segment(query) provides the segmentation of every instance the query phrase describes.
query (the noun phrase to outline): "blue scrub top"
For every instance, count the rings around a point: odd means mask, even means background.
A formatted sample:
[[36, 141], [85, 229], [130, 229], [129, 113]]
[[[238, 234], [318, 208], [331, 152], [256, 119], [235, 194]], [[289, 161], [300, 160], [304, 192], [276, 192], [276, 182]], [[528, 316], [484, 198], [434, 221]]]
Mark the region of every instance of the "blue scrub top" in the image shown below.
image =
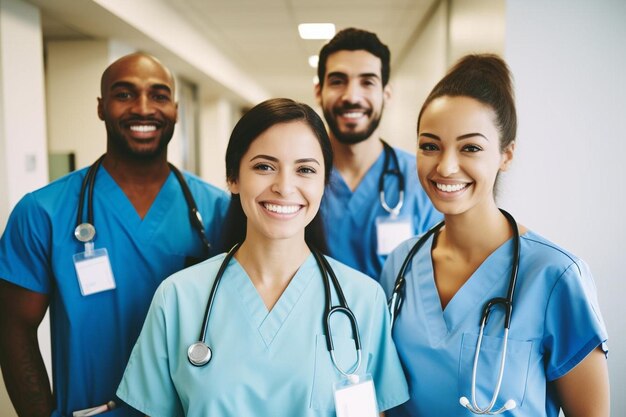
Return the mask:
[[[330, 256], [356, 269], [377, 280], [387, 256], [377, 254], [378, 241], [376, 227], [376, 218], [390, 216], [381, 205], [379, 195], [379, 179], [384, 169], [384, 151], [367, 172], [355, 190], [351, 191], [337, 170], [333, 167], [329, 183], [325, 190], [320, 209], [324, 225]], [[435, 210], [417, 178], [416, 156], [394, 148], [405, 183], [404, 203], [398, 216], [411, 218], [415, 236], [423, 233], [442, 219], [441, 214]], [[387, 204], [392, 207], [399, 201], [399, 184], [396, 176], [386, 175], [384, 185]]]
[[[201, 368], [190, 364], [187, 357], [187, 348], [198, 340], [209, 293], [225, 255], [219, 256], [179, 272], [165, 281], [157, 290], [143, 329], [132, 354], [117, 395], [128, 403], [152, 417], [195, 416], [335, 416], [332, 385], [342, 377], [333, 367], [326, 345], [322, 323], [325, 299], [322, 276], [312, 255], [307, 258], [272, 309], [268, 311], [252, 282], [235, 258], [230, 261], [217, 290], [208, 326], [207, 343], [214, 353], [211, 361]], [[408, 400], [406, 382], [391, 336], [384, 292], [377, 282], [329, 258], [350, 307], [357, 319], [362, 343], [362, 362], [359, 374], [370, 373], [374, 381], [379, 407], [382, 411]], [[342, 314], [332, 315], [332, 330], [337, 358], [342, 368], [349, 369], [356, 359], [356, 351], [349, 323]], [[332, 289], [335, 306], [338, 301]]]
[[[107, 249], [116, 283], [116, 289], [87, 296], [81, 295], [72, 255], [84, 251], [84, 245], [74, 238], [79, 192], [86, 169], [72, 173], [24, 197], [13, 210], [0, 243], [0, 278], [35, 292], [49, 294], [51, 319], [53, 386], [56, 404], [55, 415], [70, 416], [73, 411], [104, 404], [111, 400], [118, 402], [118, 408], [108, 413], [111, 417], [138, 415], [114, 397], [135, 341], [138, 336], [154, 292], [163, 279], [183, 267], [187, 256], [203, 257], [203, 246], [196, 230], [191, 227], [188, 208], [181, 188], [174, 174], [170, 174], [145, 217], [141, 219], [126, 196], [102, 166], [97, 172], [93, 201], [96, 232], [95, 247]], [[211, 243], [217, 244], [229, 202], [228, 194], [185, 172], [184, 176], [204, 220], [207, 237]]]
[[[508, 398], [516, 401], [518, 408], [505, 412], [507, 416], [537, 417], [542, 416], [557, 417], [559, 413], [558, 399], [548, 383], [563, 376], [601, 344], [606, 351], [607, 332], [598, 306], [595, 285], [588, 267], [584, 262], [529, 230], [521, 237], [520, 260], [502, 387], [494, 409], [499, 409]], [[506, 296], [509, 283], [513, 242], [509, 240], [489, 256], [455, 295], [443, 311], [434, 280], [431, 254], [432, 236], [414, 258], [407, 274], [405, 301], [393, 329], [393, 336], [409, 382], [411, 400], [391, 412], [390, 416], [474, 416], [459, 404], [459, 397], [464, 396], [471, 400], [471, 377], [482, 309], [488, 299]], [[485, 330], [476, 380], [477, 405], [484, 407], [489, 404], [497, 380], [503, 339], [503, 309], [497, 307], [491, 314]], [[409, 250], [418, 239], [413, 239], [404, 243], [389, 256], [381, 281], [387, 293], [391, 295], [396, 276]]]

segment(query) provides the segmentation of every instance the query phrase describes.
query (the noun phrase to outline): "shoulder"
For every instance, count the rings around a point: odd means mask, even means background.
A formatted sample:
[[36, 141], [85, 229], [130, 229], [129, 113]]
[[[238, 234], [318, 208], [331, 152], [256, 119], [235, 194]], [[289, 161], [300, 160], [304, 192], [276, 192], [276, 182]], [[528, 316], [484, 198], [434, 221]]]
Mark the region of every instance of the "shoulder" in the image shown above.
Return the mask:
[[595, 297], [597, 292], [593, 276], [587, 263], [573, 254], [532, 231], [528, 231], [521, 238], [520, 261], [520, 273], [528, 280], [540, 282], [549, 288], [550, 298], [558, 300], [567, 293], [569, 297], [574, 294], [591, 296]]
[[395, 283], [396, 278], [402, 264], [410, 252], [421, 236], [421, 235], [406, 240], [396, 247], [388, 256], [384, 264], [379, 281], [388, 296], [390, 295]]
[[416, 155], [399, 148], [393, 146], [393, 149], [396, 154], [401, 167], [406, 168], [416, 167]]
[[522, 247], [521, 254], [524, 258], [526, 263], [539, 266], [549, 266], [563, 270], [573, 268], [577, 269], [579, 273], [583, 273], [583, 269], [587, 269], [586, 263], [575, 255], [533, 231], [529, 230], [520, 237]]
[[46, 212], [53, 216], [56, 211], [61, 210], [66, 210], [68, 203], [74, 195], [78, 195], [84, 177], [86, 172], [86, 168], [72, 172], [42, 187], [23, 196], [13, 210], [15, 214], [34, 211]]
[[229, 198], [229, 194], [224, 190], [214, 185], [210, 184], [194, 174], [183, 170], [183, 175], [191, 191], [195, 194], [197, 193], [202, 195], [209, 196], [216, 198]]
[[416, 159], [416, 155], [405, 150], [397, 147], [392, 147], [392, 148], [396, 153], [396, 154], [400, 160], [407, 160], [415, 161]]
[[166, 292], [178, 289], [195, 288], [203, 288], [207, 283], [212, 284], [216, 274], [226, 255], [225, 253], [221, 253], [204, 261], [179, 271], [166, 278], [160, 285]]
[[380, 288], [380, 285], [373, 279], [365, 274], [330, 257], [326, 256], [341, 285], [351, 289], [353, 291], [376, 293]]

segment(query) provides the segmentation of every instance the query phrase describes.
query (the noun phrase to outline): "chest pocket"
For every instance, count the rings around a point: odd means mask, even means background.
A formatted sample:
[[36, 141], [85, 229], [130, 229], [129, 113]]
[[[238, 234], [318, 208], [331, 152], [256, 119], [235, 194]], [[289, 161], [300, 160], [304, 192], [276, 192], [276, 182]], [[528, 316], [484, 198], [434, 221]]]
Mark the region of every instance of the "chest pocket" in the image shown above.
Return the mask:
[[[315, 364], [310, 408], [335, 415], [334, 397], [333, 384], [340, 381], [345, 378], [333, 365], [330, 353], [327, 349], [326, 340], [323, 334], [316, 334], [315, 359]], [[339, 366], [345, 371], [350, 370], [357, 360], [357, 355], [353, 338], [344, 334], [336, 334], [333, 331], [333, 341], [335, 352], [335, 357]], [[367, 360], [368, 356], [367, 352], [362, 351], [362, 361], [358, 373], [363, 374], [367, 368]]]
[[[523, 406], [526, 390], [533, 342], [514, 340], [509, 337], [508, 342], [504, 370], [500, 392], [494, 406], [494, 411], [503, 406], [505, 402], [511, 399], [515, 401], [518, 408]], [[491, 401], [494, 392], [496, 388], [501, 361], [501, 357], [504, 341], [502, 337], [484, 335], [483, 337], [476, 375], [476, 401], [478, 406], [482, 408], [487, 407]], [[459, 365], [458, 390], [459, 398], [463, 396], [467, 397], [471, 403], [472, 374], [478, 334], [463, 333]]]

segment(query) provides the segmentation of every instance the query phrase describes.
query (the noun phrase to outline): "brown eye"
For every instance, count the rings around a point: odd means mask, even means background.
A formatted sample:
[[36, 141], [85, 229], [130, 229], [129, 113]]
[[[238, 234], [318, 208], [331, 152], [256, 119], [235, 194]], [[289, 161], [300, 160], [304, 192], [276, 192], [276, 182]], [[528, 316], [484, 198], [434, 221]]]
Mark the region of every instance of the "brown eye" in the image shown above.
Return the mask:
[[299, 168], [297, 172], [301, 174], [314, 174], [317, 172], [314, 168], [307, 166], [303, 166]]
[[434, 151], [438, 150], [438, 146], [433, 143], [424, 143], [419, 145], [419, 149], [425, 151]]
[[477, 152], [482, 151], [482, 148], [478, 147], [480, 146], [472, 145], [467, 145], [463, 147], [463, 151], [473, 153]]

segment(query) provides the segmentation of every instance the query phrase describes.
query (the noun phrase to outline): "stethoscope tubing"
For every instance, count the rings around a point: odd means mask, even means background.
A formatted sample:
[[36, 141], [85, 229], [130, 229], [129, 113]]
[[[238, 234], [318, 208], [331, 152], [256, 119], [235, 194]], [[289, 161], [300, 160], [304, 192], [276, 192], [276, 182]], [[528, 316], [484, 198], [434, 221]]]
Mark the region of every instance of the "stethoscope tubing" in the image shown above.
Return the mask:
[[[347, 303], [339, 282], [332, 268], [325, 257], [314, 248], [310, 249], [315, 259], [322, 277], [325, 293], [325, 305], [323, 323], [327, 348], [330, 353], [332, 362], [336, 369], [347, 378], [356, 373], [360, 367], [362, 359], [361, 343], [357, 320]], [[227, 253], [218, 270], [208, 298], [200, 333], [199, 340], [191, 344], [187, 351], [187, 356], [190, 363], [198, 367], [206, 365], [212, 357], [212, 352], [206, 341], [208, 333], [208, 325], [212, 308], [220, 282], [231, 260], [242, 244], [238, 243]], [[331, 329], [331, 318], [336, 313], [344, 314], [350, 322], [357, 354], [355, 364], [347, 371], [340, 367], [335, 356], [333, 339]], [[339, 300], [339, 305], [333, 307], [330, 285], [331, 281]]]
[[[76, 222], [76, 230], [82, 225], [87, 224], [93, 227], [95, 237], [95, 228], [93, 200], [96, 176], [99, 169], [106, 154], [103, 154], [90, 166], [81, 184]], [[207, 258], [211, 249], [211, 245], [206, 235], [202, 218], [189, 188], [181, 172], [172, 164], [168, 163], [169, 168], [174, 174], [179, 183], [189, 210], [191, 224], [198, 234], [203, 244], [203, 250]], [[87, 223], [83, 220], [85, 200], [85, 193], [87, 193]]]
[[[379, 178], [379, 196], [380, 204], [386, 212], [395, 217], [398, 216], [402, 207], [404, 202], [405, 186], [404, 176], [400, 170], [399, 160], [395, 151], [388, 143], [381, 139], [384, 150], [384, 167]], [[386, 175], [392, 175], [398, 178], [398, 201], [394, 207], [391, 207], [387, 204], [385, 195], [384, 182]], [[395, 168], [390, 168], [390, 159], [392, 159], [395, 166]]]
[[[360, 367], [362, 359], [362, 354], [360, 336], [357, 320], [353, 313], [349, 308], [343, 292], [334, 271], [328, 262], [326, 258], [317, 251], [312, 249], [312, 252], [323, 276], [323, 280], [325, 292], [325, 313], [324, 326], [327, 349], [330, 353], [333, 364], [338, 371], [345, 376], [351, 375], [357, 372]], [[351, 326], [352, 333], [354, 336], [355, 347], [357, 354], [357, 359], [355, 363], [348, 371], [340, 367], [336, 359], [332, 334], [331, 325], [331, 318], [336, 313], [341, 313], [347, 316]], [[339, 306], [333, 306], [329, 280], [329, 275], [336, 292], [339, 302]]]
[[87, 223], [94, 225], [93, 203], [93, 195], [95, 184], [95, 177], [105, 155], [101, 155], [89, 168], [82, 182], [79, 197], [79, 201], [77, 213], [76, 227], [83, 223], [83, 213], [85, 193], [87, 190], [88, 194], [87, 203], [88, 214]]
[[[498, 414], [516, 407], [515, 401], [509, 400], [498, 410], [492, 411], [500, 392], [506, 360], [506, 353], [508, 342], [508, 337], [512, 316], [513, 302], [519, 268], [520, 248], [520, 238], [517, 223], [511, 214], [500, 208], [501, 213], [505, 216], [512, 230], [513, 236], [513, 250], [510, 275], [506, 298], [500, 297], [489, 299], [484, 305], [479, 325], [480, 329], [473, 363], [471, 389], [471, 402], [465, 397], [460, 398], [460, 404], [475, 414]], [[478, 406], [475, 394], [477, 371], [484, 329], [493, 308], [501, 304], [505, 309], [504, 325], [504, 338], [497, 383], [488, 406], [484, 408]], [[423, 235], [409, 251], [399, 270], [389, 302], [392, 327], [399, 314], [404, 298], [406, 283], [405, 274], [415, 255], [431, 236], [444, 226], [444, 220]]]
[[226, 255], [217, 273], [215, 282], [211, 289], [203, 318], [203, 323], [199, 337], [199, 341], [206, 342], [206, 338], [208, 330], [208, 325], [210, 314], [214, 301], [217, 291], [219, 285], [222, 277], [231, 260], [241, 245], [239, 242], [232, 247]]

